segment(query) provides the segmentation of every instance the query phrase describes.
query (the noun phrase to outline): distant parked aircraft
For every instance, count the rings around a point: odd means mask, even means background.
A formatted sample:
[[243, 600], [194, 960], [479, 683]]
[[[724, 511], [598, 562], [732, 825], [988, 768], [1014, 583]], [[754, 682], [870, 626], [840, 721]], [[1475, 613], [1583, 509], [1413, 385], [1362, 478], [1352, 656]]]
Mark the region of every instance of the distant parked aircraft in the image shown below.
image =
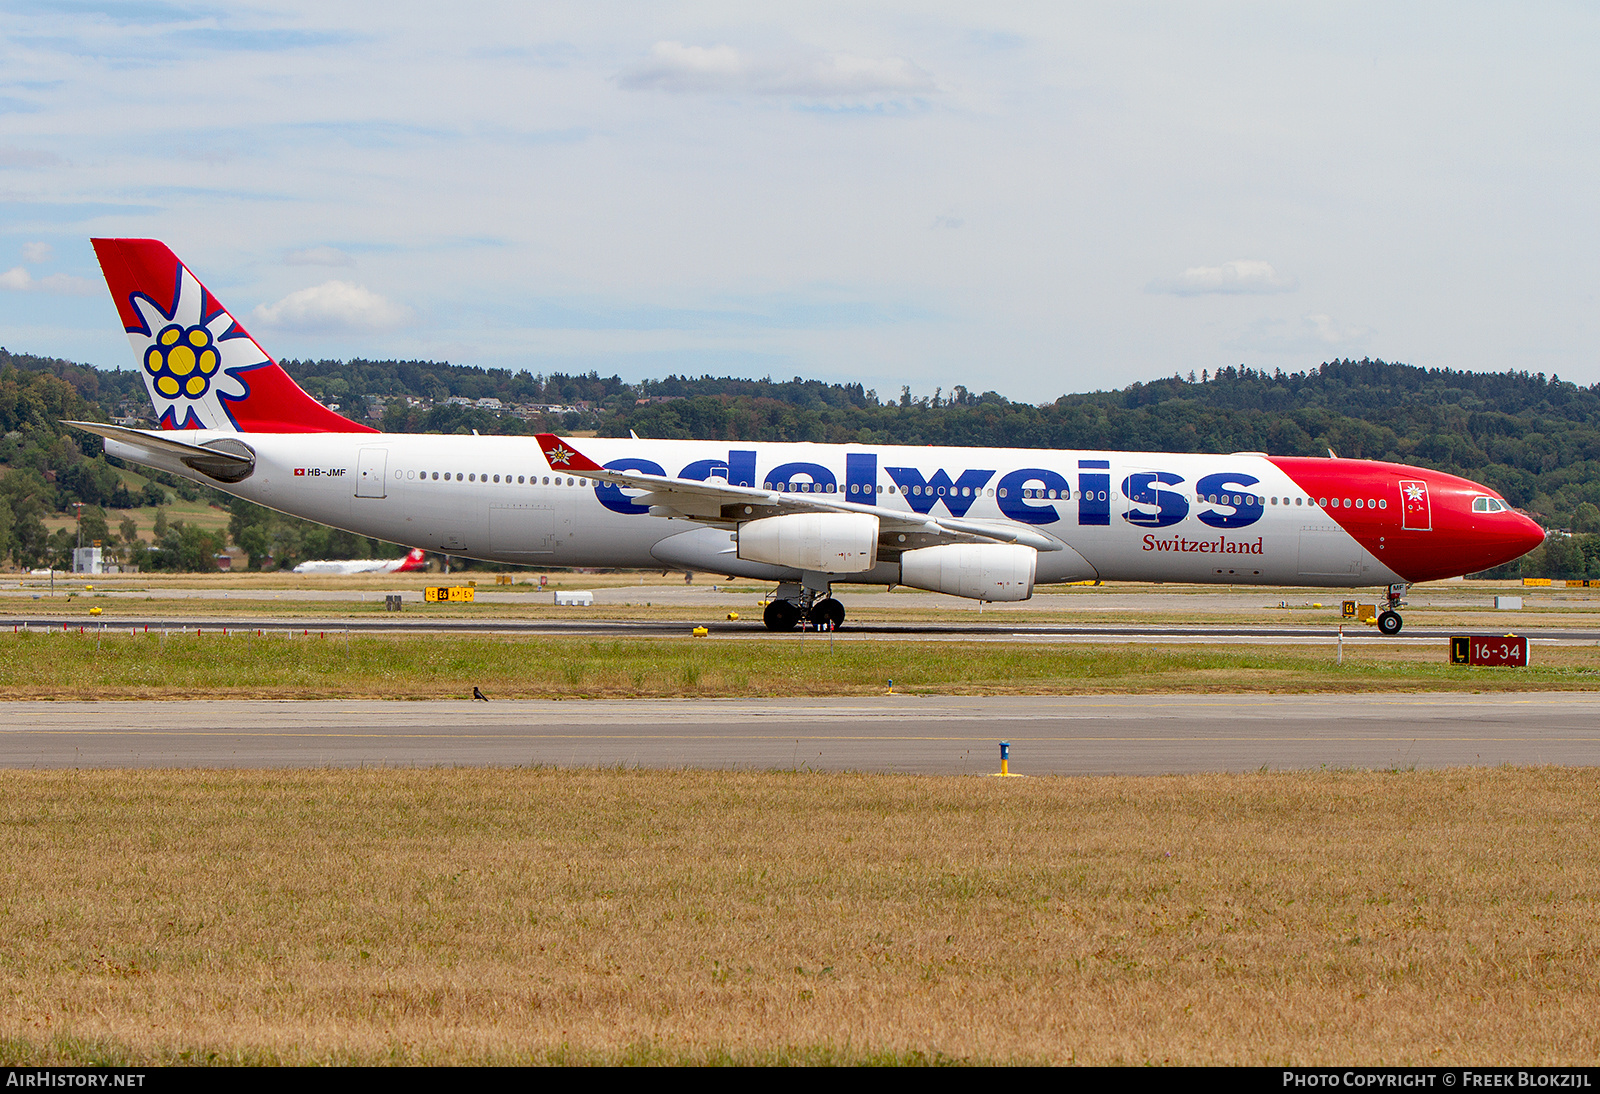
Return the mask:
[[425, 551], [413, 548], [404, 558], [381, 560], [330, 560], [306, 561], [296, 566], [293, 572], [300, 574], [341, 574], [394, 573], [419, 571], [425, 568]]

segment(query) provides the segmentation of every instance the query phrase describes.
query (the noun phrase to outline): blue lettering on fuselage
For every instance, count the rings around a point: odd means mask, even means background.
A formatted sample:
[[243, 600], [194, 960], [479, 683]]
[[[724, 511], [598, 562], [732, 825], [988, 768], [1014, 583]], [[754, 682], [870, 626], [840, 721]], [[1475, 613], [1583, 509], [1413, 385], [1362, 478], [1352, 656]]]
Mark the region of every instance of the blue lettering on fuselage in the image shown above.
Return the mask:
[[1131, 508], [1123, 514], [1125, 521], [1142, 527], [1163, 528], [1179, 522], [1187, 516], [1189, 507], [1186, 497], [1178, 492], [1155, 489], [1156, 485], [1178, 485], [1184, 481], [1181, 476], [1168, 472], [1138, 472], [1130, 475], [1123, 480], [1122, 493], [1136, 507], [1155, 507], [1156, 512], [1149, 512], [1144, 508]]
[[[1209, 526], [1221, 529], [1234, 529], [1253, 524], [1261, 518], [1264, 511], [1263, 500], [1259, 495], [1251, 493], [1239, 494], [1233, 491], [1255, 486], [1260, 480], [1253, 475], [1224, 472], [1205, 476], [1196, 485], [1196, 496], [1214, 507], [1198, 513], [1198, 519]], [[1208, 501], [1214, 493], [1219, 495], [1216, 502]]]
[[[1053, 493], [1070, 498], [1070, 486], [1063, 476], [1047, 469], [1025, 468], [1006, 474], [998, 483], [997, 498], [1002, 513], [1012, 519], [1024, 523], [1039, 525], [1056, 522], [1061, 518], [1054, 504], [1038, 504], [1034, 498], [1023, 497], [1025, 488], [1036, 494]], [[1042, 489], [1029, 485], [1038, 482]]]
[[730, 450], [727, 460], [707, 459], [695, 461], [684, 467], [677, 477], [701, 481], [705, 481], [713, 477], [720, 477], [731, 485], [749, 487], [755, 486], [756, 452], [752, 450]]
[[918, 469], [907, 467], [886, 467], [886, 471], [897, 484], [910, 507], [919, 514], [927, 515], [936, 503], [942, 501], [951, 514], [958, 518], [964, 517], [995, 472], [991, 470], [967, 470], [962, 472], [959, 478], [953, 481], [944, 469], [936, 470], [931, 478], [925, 479]]
[[[648, 514], [649, 507], [635, 504], [618, 486], [596, 480], [594, 490], [596, 497], [605, 508], [620, 514]], [[620, 471], [633, 471], [664, 476], [665, 472], [661, 465], [647, 459], [632, 457], [626, 457], [606, 463], [604, 468]]]
[[[837, 482], [834, 472], [822, 465], [809, 462], [791, 462], [772, 469], [763, 479], [766, 488], [794, 491], [803, 483], [809, 492], [831, 492]], [[805, 480], [797, 480], [796, 476], [805, 476]]]
[[[1165, 528], [1185, 520], [1194, 506], [1198, 520], [1215, 529], [1238, 529], [1254, 523], [1264, 516], [1264, 499], [1250, 490], [1261, 481], [1248, 473], [1220, 472], [1202, 477], [1192, 494], [1164, 488], [1184, 484], [1184, 477], [1168, 471], [1138, 471], [1123, 478], [1120, 491], [1130, 505], [1122, 515], [1125, 521], [1138, 527]], [[1065, 476], [1047, 468], [1023, 468], [1003, 474], [992, 493], [1003, 516], [1030, 525], [1052, 524], [1062, 519], [1056, 503], [1075, 500], [1079, 526], [1110, 525], [1110, 460], [1080, 459], [1076, 495]], [[698, 459], [681, 468], [678, 478], [702, 481], [718, 477], [733, 485], [811, 493], [829, 493], [859, 504], [877, 505], [878, 456], [872, 453], [845, 453], [844, 486], [840, 489], [834, 471], [819, 463], [796, 461], [779, 465], [758, 480], [756, 450], [733, 449], [725, 459]], [[926, 516], [941, 502], [954, 517], [965, 518], [997, 472], [986, 469], [964, 469], [954, 480], [942, 467], [927, 477], [915, 467], [892, 466], [884, 468], [913, 512]], [[612, 484], [595, 482], [595, 497], [609, 510], [626, 516], [650, 512]], [[641, 457], [624, 457], [605, 464], [608, 469], [666, 475], [659, 463]]]
[[876, 505], [877, 477], [877, 456], [871, 453], [847, 453], [846, 458], [846, 487], [850, 500], [861, 504]]
[[[1078, 509], [1078, 525], [1083, 526], [1105, 526], [1110, 524], [1110, 489], [1109, 460], [1079, 460], [1078, 484], [1080, 495]], [[1106, 469], [1107, 473], [1096, 473], [1091, 469]]]

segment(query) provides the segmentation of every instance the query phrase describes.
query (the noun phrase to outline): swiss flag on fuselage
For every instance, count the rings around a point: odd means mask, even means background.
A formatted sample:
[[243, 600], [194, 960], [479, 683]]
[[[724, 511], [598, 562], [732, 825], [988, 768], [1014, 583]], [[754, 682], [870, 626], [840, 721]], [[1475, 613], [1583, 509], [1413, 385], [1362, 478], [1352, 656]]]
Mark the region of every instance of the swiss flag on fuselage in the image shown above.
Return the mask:
[[1399, 480], [1399, 485], [1403, 513], [1402, 530], [1431, 530], [1431, 513], [1426, 483], [1418, 480]]

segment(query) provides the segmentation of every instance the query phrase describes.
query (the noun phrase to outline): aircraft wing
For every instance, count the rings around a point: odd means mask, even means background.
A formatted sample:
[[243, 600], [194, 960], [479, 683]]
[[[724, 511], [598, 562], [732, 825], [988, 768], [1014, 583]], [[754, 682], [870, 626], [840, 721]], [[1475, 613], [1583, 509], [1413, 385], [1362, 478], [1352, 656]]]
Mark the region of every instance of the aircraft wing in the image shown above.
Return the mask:
[[919, 535], [918, 547], [934, 542], [971, 542], [975, 540], [1022, 544], [1043, 552], [1063, 550], [1061, 541], [1014, 525], [946, 517], [938, 518], [845, 501], [837, 495], [782, 492], [728, 484], [719, 480], [693, 480], [602, 467], [553, 434], [538, 434], [538, 440], [552, 470], [580, 474], [621, 487], [646, 491], [633, 502], [650, 507], [651, 515], [684, 518], [711, 524], [732, 524], [785, 513], [814, 512], [862, 513], [878, 517], [883, 532]]

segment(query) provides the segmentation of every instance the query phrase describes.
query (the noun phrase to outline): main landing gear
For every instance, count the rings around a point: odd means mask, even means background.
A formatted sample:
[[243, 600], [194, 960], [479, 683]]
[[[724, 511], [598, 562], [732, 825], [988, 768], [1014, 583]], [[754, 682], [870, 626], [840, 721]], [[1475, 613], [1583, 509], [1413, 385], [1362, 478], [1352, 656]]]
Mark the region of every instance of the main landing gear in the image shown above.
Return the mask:
[[843, 605], [827, 593], [786, 584], [780, 588], [766, 607], [763, 619], [768, 630], [776, 632], [789, 631], [804, 623], [818, 630], [837, 630], [846, 618]]
[[1385, 636], [1396, 636], [1402, 629], [1403, 621], [1397, 609], [1405, 605], [1404, 597], [1409, 585], [1402, 583], [1397, 583], [1389, 587], [1387, 592], [1388, 608], [1378, 615], [1377, 624], [1380, 631]]

